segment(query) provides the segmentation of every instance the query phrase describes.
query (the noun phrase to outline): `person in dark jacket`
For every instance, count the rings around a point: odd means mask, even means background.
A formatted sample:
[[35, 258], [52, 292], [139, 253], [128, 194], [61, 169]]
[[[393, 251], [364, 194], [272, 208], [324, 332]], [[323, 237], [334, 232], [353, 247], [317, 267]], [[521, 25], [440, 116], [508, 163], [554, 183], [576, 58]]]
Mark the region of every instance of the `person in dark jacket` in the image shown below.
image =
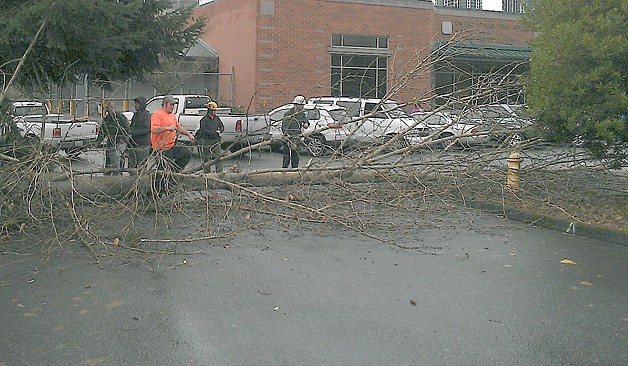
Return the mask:
[[[105, 152], [105, 168], [117, 169], [124, 168], [125, 161], [124, 156], [128, 144], [130, 125], [128, 119], [121, 113], [115, 110], [115, 105], [112, 100], [107, 103], [107, 109], [105, 117], [103, 118], [102, 129], [103, 135], [106, 139]], [[105, 175], [122, 175], [120, 171], [106, 172]]]
[[305, 105], [305, 98], [299, 95], [294, 98], [292, 103], [294, 106], [285, 113], [282, 122], [282, 131], [285, 137], [285, 140], [283, 148], [283, 168], [287, 168], [291, 165], [292, 168], [298, 168], [299, 160], [298, 147], [300, 143], [300, 136], [302, 133], [302, 128], [308, 124], [307, 116], [303, 110], [303, 106]]
[[218, 159], [222, 156], [221, 139], [220, 133], [224, 132], [224, 125], [221, 120], [216, 114], [217, 106], [216, 102], [210, 102], [206, 104], [207, 109], [207, 113], [200, 121], [200, 125], [195, 137], [197, 138], [200, 149], [200, 153], [203, 164], [203, 168], [205, 172], [211, 172], [211, 167], [210, 162], [215, 161], [215, 169], [216, 173], [223, 173], [223, 162]]
[[151, 115], [146, 109], [146, 98], [142, 97], [138, 97], [134, 99], [134, 106], [136, 111], [131, 119], [130, 128], [130, 139], [129, 143], [130, 147], [128, 151], [129, 161], [129, 168], [140, 169], [147, 160], [150, 154], [151, 149], [150, 134], [151, 136], [150, 121]]

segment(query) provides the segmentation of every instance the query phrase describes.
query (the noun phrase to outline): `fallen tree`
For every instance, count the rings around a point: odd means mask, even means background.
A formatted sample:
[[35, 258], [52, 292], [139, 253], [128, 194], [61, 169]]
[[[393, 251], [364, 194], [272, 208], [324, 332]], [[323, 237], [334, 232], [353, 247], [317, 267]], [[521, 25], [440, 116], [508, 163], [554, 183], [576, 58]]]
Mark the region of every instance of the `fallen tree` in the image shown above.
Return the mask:
[[[75, 241], [81, 243], [103, 266], [105, 257], [144, 262], [159, 256], [187, 252], [176, 245], [183, 243], [213, 243], [236, 235], [243, 230], [298, 224], [304, 221], [320, 224], [322, 231], [331, 224], [403, 249], [422, 250], [420, 245], [396, 242], [393, 234], [409, 227], [437, 227], [442, 224], [432, 218], [435, 213], [463, 210], [471, 202], [490, 202], [500, 207], [533, 203], [584, 222], [590, 220], [575, 212], [574, 206], [563, 206], [555, 194], [565, 184], [550, 173], [551, 182], [543, 176], [556, 164], [578, 164], [588, 159], [580, 155], [558, 155], [526, 166], [519, 193], [509, 190], [505, 180], [506, 160], [514, 147], [502, 144], [491, 148], [459, 152], [455, 143], [458, 136], [439, 138], [436, 130], [421, 144], [405, 144], [405, 132], [348, 154], [340, 150], [299, 169], [235, 171], [222, 174], [202, 174], [197, 166], [178, 173], [147, 168], [139, 171], [106, 169], [76, 170], [66, 156], [39, 146], [28, 146], [17, 151], [17, 146], [4, 146], [0, 156], [0, 231], [5, 240], [36, 239], [49, 247]], [[426, 55], [400, 83], [407, 83], [429, 69], [430, 56]], [[152, 187], [158, 175], [172, 177], [170, 194], [159, 195]], [[472, 105], [474, 95], [459, 94], [442, 96], [457, 105]], [[224, 154], [226, 159], [265, 147], [269, 141]], [[523, 152], [539, 143], [538, 137], [516, 145]], [[484, 97], [497, 90], [492, 86], [476, 92]], [[393, 98], [400, 85], [395, 85], [387, 97]], [[434, 144], [448, 146], [443, 149], [432, 148]], [[349, 123], [362, 123], [364, 119], [357, 119]], [[183, 232], [178, 227], [193, 228]], [[104, 175], [116, 172], [124, 175]]]

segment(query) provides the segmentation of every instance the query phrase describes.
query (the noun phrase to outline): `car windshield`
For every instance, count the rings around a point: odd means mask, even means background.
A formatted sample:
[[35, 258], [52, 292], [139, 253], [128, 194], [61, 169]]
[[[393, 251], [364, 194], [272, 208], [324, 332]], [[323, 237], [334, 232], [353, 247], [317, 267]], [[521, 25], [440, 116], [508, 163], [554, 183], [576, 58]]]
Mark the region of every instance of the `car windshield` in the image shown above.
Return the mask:
[[324, 105], [332, 105], [334, 102], [334, 100], [330, 100], [322, 98], [314, 98], [307, 102], [311, 104]]
[[347, 109], [349, 115], [354, 117], [358, 117], [360, 114], [360, 102], [358, 101], [344, 102], [346, 101], [340, 101], [336, 104]]
[[433, 114], [426, 115], [424, 121], [429, 124], [434, 125], [448, 125], [451, 123], [448, 119], [441, 115], [431, 113]]
[[284, 108], [286, 109], [280, 109], [275, 111], [269, 115], [270, 120], [273, 121], [278, 121], [282, 120], [284, 115], [288, 108]]
[[[157, 98], [153, 99], [147, 103], [146, 108], [147, 111], [152, 114], [158, 110], [162, 107], [163, 97], [159, 98]], [[178, 109], [178, 102], [175, 102], [172, 113], [176, 114]]]
[[341, 123], [345, 123], [350, 122], [352, 118], [345, 109], [337, 109], [333, 110], [329, 110], [328, 112], [332, 119], [336, 122]]
[[483, 106], [476, 108], [464, 113], [464, 115], [473, 118], [496, 119], [503, 118], [512, 117], [512, 114], [502, 106]]
[[393, 102], [386, 102], [382, 104], [382, 108], [388, 111], [389, 115], [394, 118], [404, 118], [409, 117], [408, 115], [397, 103]]
[[43, 115], [46, 113], [44, 108], [43, 105], [33, 105], [31, 106], [19, 106], [15, 108], [14, 113], [17, 116], [26, 116], [39, 115]]
[[308, 121], [309, 120], [315, 120], [313, 121], [320, 119], [320, 112], [318, 109], [314, 108], [312, 109], [306, 109], [306, 113]]
[[185, 108], [188, 109], [196, 109], [205, 108], [205, 105], [211, 100], [207, 97], [199, 96], [195, 96], [193, 97], [187, 97], [185, 100]]

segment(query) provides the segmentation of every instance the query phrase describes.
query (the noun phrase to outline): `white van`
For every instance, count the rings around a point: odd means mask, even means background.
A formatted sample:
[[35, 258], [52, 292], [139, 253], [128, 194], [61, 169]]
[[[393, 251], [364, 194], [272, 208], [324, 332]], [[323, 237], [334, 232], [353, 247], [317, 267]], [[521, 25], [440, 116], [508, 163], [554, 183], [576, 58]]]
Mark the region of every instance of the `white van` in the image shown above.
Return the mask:
[[329, 105], [337, 105], [346, 108], [350, 116], [356, 120], [355, 125], [350, 127], [352, 134], [351, 138], [356, 142], [362, 144], [382, 143], [400, 133], [404, 133], [403, 138], [398, 140], [399, 144], [393, 147], [405, 146], [409, 143], [417, 143], [422, 141], [430, 135], [431, 129], [425, 124], [419, 122], [407, 114], [396, 101], [371, 98], [333, 97], [317, 97], [309, 99], [308, 104]]

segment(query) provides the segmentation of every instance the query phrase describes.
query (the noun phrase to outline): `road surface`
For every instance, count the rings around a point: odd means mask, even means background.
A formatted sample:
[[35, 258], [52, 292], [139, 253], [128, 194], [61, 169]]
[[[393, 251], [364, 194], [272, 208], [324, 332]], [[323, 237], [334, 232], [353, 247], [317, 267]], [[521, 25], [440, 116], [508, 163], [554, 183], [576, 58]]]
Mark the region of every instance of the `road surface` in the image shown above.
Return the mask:
[[[165, 256], [144, 265], [113, 256], [100, 270], [90, 255], [76, 243], [26, 245], [9, 239], [0, 244], [0, 366], [43, 365], [449, 365], [472, 366], [501, 365], [628, 365], [628, 305], [627, 247], [526, 225], [477, 211], [463, 210], [438, 214], [419, 225], [409, 225], [405, 231], [375, 233], [391, 242], [383, 242], [351, 231], [301, 222], [287, 227], [280, 223], [243, 231], [233, 238], [177, 244], [181, 254]], [[191, 234], [205, 223], [188, 221], [172, 236]]]

